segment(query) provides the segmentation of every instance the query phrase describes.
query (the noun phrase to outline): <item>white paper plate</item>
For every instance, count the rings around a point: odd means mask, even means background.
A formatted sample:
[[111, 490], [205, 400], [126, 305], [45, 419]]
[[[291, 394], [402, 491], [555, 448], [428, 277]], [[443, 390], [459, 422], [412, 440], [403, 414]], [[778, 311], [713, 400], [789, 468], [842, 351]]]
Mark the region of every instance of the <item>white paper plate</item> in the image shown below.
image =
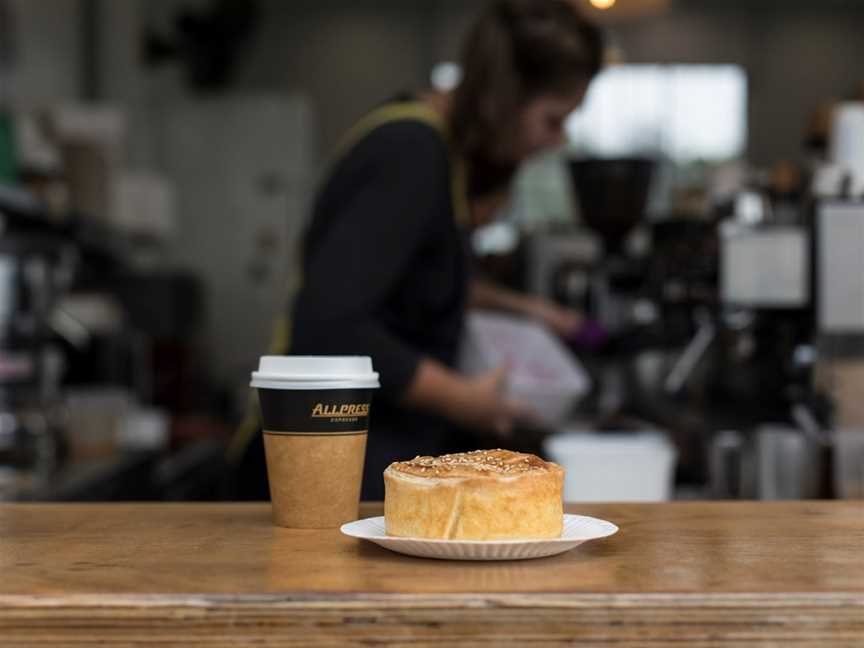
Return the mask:
[[372, 517], [345, 524], [341, 528], [342, 533], [349, 536], [370, 541], [395, 552], [420, 557], [450, 560], [512, 560], [538, 558], [563, 553], [587, 541], [606, 537], [618, 532], [618, 527], [610, 522], [592, 517], [565, 514], [563, 531], [560, 538], [536, 540], [494, 540], [490, 541], [454, 540], [437, 540], [418, 538], [405, 538], [386, 535], [384, 517]]

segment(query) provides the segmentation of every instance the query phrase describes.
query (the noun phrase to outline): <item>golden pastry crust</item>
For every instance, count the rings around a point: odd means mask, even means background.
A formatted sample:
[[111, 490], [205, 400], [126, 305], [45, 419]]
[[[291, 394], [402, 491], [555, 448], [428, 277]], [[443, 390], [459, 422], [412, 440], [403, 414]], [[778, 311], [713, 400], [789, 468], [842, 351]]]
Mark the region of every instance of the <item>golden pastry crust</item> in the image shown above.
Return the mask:
[[564, 472], [557, 464], [544, 461], [534, 455], [498, 449], [431, 457], [417, 457], [409, 461], [392, 463], [384, 472], [385, 488], [385, 519], [387, 534], [402, 537], [475, 540], [555, 538], [560, 536], [563, 523], [562, 493]]

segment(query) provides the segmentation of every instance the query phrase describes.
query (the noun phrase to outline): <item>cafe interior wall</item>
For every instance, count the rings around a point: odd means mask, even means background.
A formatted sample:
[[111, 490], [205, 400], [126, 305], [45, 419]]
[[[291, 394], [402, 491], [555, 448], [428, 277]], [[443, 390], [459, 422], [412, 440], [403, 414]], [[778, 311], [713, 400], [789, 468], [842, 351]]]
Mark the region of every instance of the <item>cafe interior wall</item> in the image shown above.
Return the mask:
[[42, 0], [36, 3], [29, 0], [5, 0], [5, 13], [17, 23], [13, 33], [8, 26], [0, 32], [0, 38], [14, 38], [14, 42], [3, 44], [9, 60], [4, 62], [3, 69], [0, 73], [0, 100], [16, 105], [39, 106], [76, 98], [80, 90], [80, 35], [79, 6], [77, 0]]

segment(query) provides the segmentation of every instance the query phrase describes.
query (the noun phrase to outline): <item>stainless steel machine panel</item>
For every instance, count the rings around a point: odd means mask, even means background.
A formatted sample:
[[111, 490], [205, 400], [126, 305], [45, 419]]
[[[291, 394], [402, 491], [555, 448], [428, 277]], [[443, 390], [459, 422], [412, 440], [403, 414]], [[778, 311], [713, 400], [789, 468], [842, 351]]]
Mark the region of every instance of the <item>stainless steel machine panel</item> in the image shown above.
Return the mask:
[[730, 223], [723, 226], [721, 232], [721, 297], [723, 302], [744, 307], [767, 308], [797, 308], [806, 306], [809, 301], [809, 238], [804, 228], [796, 226], [780, 226], [750, 227]]

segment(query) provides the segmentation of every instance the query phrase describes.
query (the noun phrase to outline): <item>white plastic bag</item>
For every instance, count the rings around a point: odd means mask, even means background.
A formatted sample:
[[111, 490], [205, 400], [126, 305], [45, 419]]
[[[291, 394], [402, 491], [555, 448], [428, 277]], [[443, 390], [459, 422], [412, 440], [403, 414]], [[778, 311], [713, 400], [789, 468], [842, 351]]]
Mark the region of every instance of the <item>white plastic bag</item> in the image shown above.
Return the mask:
[[476, 375], [504, 366], [508, 369], [507, 393], [511, 397], [534, 409], [540, 423], [550, 426], [560, 425], [568, 416], [572, 408], [591, 388], [590, 378], [572, 354], [543, 326], [533, 321], [484, 312], [471, 312], [466, 323], [467, 328], [460, 355], [460, 368], [465, 374]]

